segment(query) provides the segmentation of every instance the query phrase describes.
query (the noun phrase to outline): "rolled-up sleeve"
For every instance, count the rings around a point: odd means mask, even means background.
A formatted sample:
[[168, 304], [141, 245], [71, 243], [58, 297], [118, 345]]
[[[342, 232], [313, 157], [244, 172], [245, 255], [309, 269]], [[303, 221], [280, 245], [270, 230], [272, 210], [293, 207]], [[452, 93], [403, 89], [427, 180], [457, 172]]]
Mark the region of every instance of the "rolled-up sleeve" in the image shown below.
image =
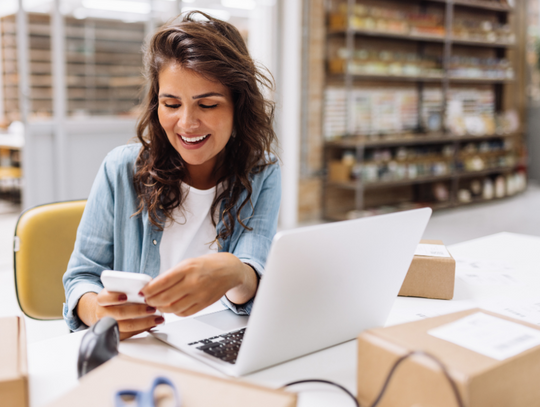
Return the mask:
[[[243, 262], [251, 266], [255, 270], [260, 280], [263, 276], [264, 269], [274, 235], [276, 234], [281, 197], [281, 174], [278, 162], [265, 168], [265, 169], [255, 181], [254, 190], [255, 194], [252, 198], [253, 207], [247, 204], [241, 214], [241, 219], [251, 230], [245, 229], [237, 222], [235, 226], [235, 234], [239, 233], [230, 251]], [[221, 301], [235, 313], [242, 315], [249, 315], [253, 306], [254, 298], [244, 304], [238, 305], [231, 302], [224, 296]]]

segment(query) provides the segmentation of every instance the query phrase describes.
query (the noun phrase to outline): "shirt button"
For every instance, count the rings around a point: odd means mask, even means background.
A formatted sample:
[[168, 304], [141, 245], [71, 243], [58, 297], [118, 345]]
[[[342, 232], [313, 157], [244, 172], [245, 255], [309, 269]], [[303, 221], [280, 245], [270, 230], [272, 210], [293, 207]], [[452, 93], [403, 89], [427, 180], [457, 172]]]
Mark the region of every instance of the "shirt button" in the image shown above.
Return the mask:
[[155, 240], [152, 241], [154, 246], [158, 245], [157, 244], [157, 240], [153, 239]]

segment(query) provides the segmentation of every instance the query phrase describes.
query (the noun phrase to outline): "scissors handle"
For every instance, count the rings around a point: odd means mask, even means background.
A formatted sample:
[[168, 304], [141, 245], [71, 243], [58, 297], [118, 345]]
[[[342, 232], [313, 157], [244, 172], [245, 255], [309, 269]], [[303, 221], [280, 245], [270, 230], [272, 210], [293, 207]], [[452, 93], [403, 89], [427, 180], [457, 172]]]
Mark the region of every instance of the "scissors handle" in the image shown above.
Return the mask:
[[173, 391], [175, 402], [175, 407], [181, 407], [181, 400], [178, 395], [175, 385], [166, 377], [159, 376], [155, 378], [149, 390], [148, 391], [128, 390], [121, 390], [116, 393], [115, 398], [115, 407], [124, 407], [128, 405], [125, 402], [122, 397], [125, 396], [134, 397], [135, 407], [155, 407], [155, 401], [154, 394], [156, 387], [163, 384], [169, 386]]
[[138, 402], [139, 394], [142, 392], [135, 390], [121, 390], [116, 392], [115, 397], [115, 407], [122, 407], [130, 405], [131, 403], [127, 404], [124, 400], [123, 397], [127, 396], [131, 399], [132, 397], [134, 400], [136, 404], [137, 402], [136, 406], [139, 406]]

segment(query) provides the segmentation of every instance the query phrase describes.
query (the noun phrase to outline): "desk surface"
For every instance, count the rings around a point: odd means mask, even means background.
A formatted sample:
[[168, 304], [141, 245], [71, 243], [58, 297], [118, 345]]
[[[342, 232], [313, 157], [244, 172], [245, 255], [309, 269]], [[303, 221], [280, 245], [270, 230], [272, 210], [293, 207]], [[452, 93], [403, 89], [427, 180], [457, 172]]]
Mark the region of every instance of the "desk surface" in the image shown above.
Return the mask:
[[[464, 259], [463, 270], [474, 261], [476, 266], [489, 270], [476, 273], [484, 276], [503, 275], [510, 276], [510, 282], [503, 278], [485, 283], [475, 282], [457, 273], [454, 299], [450, 301], [398, 297], [391, 312], [387, 324], [396, 324], [479, 306], [496, 311], [500, 309], [510, 314], [520, 307], [527, 311], [529, 320], [540, 324], [540, 305], [536, 305], [540, 288], [540, 238], [508, 233], [501, 233], [447, 247], [456, 260]], [[77, 385], [76, 361], [79, 344], [84, 331], [30, 344], [28, 349], [30, 400], [30, 407], [45, 406]], [[271, 387], [278, 387], [291, 381], [309, 378], [327, 379], [337, 382], [356, 394], [356, 342], [355, 340], [243, 377], [247, 381]], [[223, 376], [218, 371], [163, 344], [149, 335], [143, 336], [121, 342], [120, 352], [218, 376]], [[351, 400], [339, 391], [320, 385], [305, 385], [296, 389], [307, 390], [299, 398], [299, 407], [353, 406]], [[538, 320], [531, 319], [538, 316]]]

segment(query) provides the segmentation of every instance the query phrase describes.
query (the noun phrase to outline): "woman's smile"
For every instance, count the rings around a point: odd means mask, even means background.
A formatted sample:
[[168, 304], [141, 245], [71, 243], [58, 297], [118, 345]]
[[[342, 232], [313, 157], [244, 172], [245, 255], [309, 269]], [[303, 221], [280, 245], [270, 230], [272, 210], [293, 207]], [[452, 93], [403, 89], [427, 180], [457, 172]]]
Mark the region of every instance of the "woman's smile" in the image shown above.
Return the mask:
[[210, 132], [209, 134], [197, 135], [191, 135], [177, 134], [177, 135], [181, 140], [183, 143], [185, 148], [190, 149], [197, 149], [202, 147], [208, 140], [211, 136]]

